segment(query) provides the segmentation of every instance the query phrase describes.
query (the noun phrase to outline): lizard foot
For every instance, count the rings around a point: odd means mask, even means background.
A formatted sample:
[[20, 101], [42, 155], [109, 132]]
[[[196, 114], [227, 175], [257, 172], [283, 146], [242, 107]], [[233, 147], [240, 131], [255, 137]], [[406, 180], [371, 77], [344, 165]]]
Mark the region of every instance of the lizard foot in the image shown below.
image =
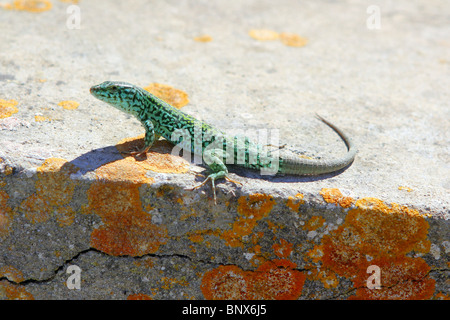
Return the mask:
[[123, 152], [126, 155], [136, 157], [141, 157], [145, 155], [149, 151], [150, 147], [147, 147], [140, 150], [135, 151]]

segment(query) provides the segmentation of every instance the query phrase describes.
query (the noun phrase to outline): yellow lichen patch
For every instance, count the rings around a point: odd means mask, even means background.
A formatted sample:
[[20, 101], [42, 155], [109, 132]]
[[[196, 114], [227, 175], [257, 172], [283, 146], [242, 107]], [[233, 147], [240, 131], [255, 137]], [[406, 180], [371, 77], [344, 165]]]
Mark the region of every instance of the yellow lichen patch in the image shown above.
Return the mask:
[[284, 44], [288, 46], [298, 47], [302, 47], [306, 45], [307, 43], [307, 39], [299, 36], [299, 35], [293, 33], [283, 32], [284, 33], [280, 33], [280, 41]]
[[94, 213], [101, 217], [103, 225], [93, 231], [91, 235], [91, 246], [103, 252], [117, 256], [123, 255], [140, 256], [157, 251], [160, 245], [167, 242], [167, 227], [153, 224], [151, 215], [143, 210], [139, 192], [139, 186], [150, 181], [145, 175], [144, 170], [138, 166], [129, 163], [127, 159], [110, 163], [98, 168], [95, 172], [99, 180], [93, 183], [88, 191], [88, 204], [84, 212]]
[[195, 37], [194, 40], [198, 42], [209, 42], [213, 40], [211, 36], [207, 35], [200, 35], [202, 36]]
[[34, 224], [35, 223], [41, 223], [47, 221], [51, 217], [53, 213], [52, 206], [47, 203], [44, 199], [35, 194], [33, 194], [25, 199], [19, 206], [20, 210], [25, 213], [25, 218]]
[[288, 258], [292, 252], [293, 248], [293, 244], [286, 241], [287, 240], [281, 239], [280, 238], [280, 243], [274, 243], [272, 246], [272, 248], [275, 254], [276, 255], [281, 258]]
[[177, 285], [184, 286], [188, 286], [189, 284], [185, 279], [181, 279], [165, 277], [162, 277], [160, 281], [162, 282], [161, 289], [168, 290], [172, 289], [173, 287]]
[[60, 106], [67, 110], [73, 110], [78, 108], [80, 104], [79, 103], [75, 101], [68, 100], [66, 101], [62, 101], [58, 103], [58, 106]]
[[324, 269], [326, 270], [320, 270], [317, 275], [317, 279], [321, 281], [326, 289], [334, 288], [338, 286], [339, 282], [339, 280], [335, 273], [328, 269]]
[[364, 198], [356, 202], [357, 208], [349, 211], [344, 223], [335, 230], [323, 237], [322, 242], [324, 255], [323, 264], [342, 276], [352, 277], [368, 264], [367, 256], [377, 259], [384, 257], [390, 258], [402, 256], [409, 252], [414, 251], [424, 253], [428, 252], [430, 248], [430, 243], [427, 239], [428, 222], [414, 210], [399, 206], [388, 206], [380, 200], [372, 198]]
[[398, 190], [404, 190], [408, 192], [412, 192], [414, 190], [410, 188], [405, 186], [400, 186], [399, 185]]
[[325, 222], [325, 220], [323, 217], [319, 216], [313, 216], [303, 227], [304, 230], [312, 231], [317, 229], [323, 226]]
[[12, 221], [12, 214], [13, 214], [11, 209], [7, 204], [7, 200], [9, 199], [9, 195], [4, 191], [0, 189], [0, 236], [5, 236], [9, 234], [10, 228]]
[[65, 3], [77, 4], [79, 1], [80, 0], [58, 0]]
[[152, 83], [144, 89], [161, 99], [175, 107], [179, 109], [189, 103], [188, 94], [182, 90], [176, 89], [168, 85], [156, 83]]
[[137, 294], [133, 294], [128, 296], [127, 299], [128, 300], [153, 300], [151, 296], [144, 294], [141, 293]]
[[295, 212], [297, 212], [300, 206], [300, 205], [304, 204], [303, 195], [304, 194], [298, 193], [294, 196], [296, 197], [289, 196], [286, 204], [289, 208]]
[[[24, 213], [26, 218], [33, 223], [41, 223], [46, 221], [56, 213], [61, 225], [67, 225], [74, 219], [69, 216], [74, 216], [74, 211], [67, 205], [72, 199], [76, 183], [71, 179], [70, 175], [77, 172], [80, 169], [63, 159], [55, 158], [48, 159], [36, 170], [38, 179], [35, 184], [36, 192], [24, 200], [19, 206], [20, 210]], [[61, 219], [65, 221], [61, 224]], [[65, 217], [67, 214], [69, 217]]]
[[238, 205], [237, 209], [239, 216], [233, 224], [231, 230], [225, 230], [220, 237], [226, 241], [226, 245], [234, 247], [243, 246], [242, 237], [252, 234], [253, 230], [259, 221], [268, 215], [274, 206], [275, 202], [272, 196], [263, 194], [252, 194], [247, 197], [243, 196], [238, 199]]
[[37, 122], [50, 121], [51, 119], [52, 118], [42, 116], [40, 115], [36, 115], [35, 117], [35, 121]]
[[59, 206], [61, 207], [57, 207], [55, 213], [58, 224], [62, 227], [71, 225], [74, 222], [76, 213], [71, 207], [67, 206]]
[[203, 294], [206, 299], [213, 300], [289, 300], [297, 299], [301, 294], [304, 282], [306, 277], [302, 272], [295, 270], [296, 264], [286, 260], [275, 260], [273, 261], [268, 261], [263, 264], [254, 271], [245, 271], [236, 266], [221, 266], [205, 273], [202, 279], [201, 289]]
[[264, 41], [278, 40], [279, 38], [279, 34], [276, 32], [272, 30], [266, 29], [253, 29], [249, 31], [250, 38], [251, 37], [257, 40]]
[[317, 246], [317, 244], [314, 248], [307, 252], [306, 254], [312, 261], [316, 263], [320, 261], [324, 255], [322, 246]]
[[18, 108], [15, 106], [19, 103], [15, 100], [6, 100], [0, 99], [0, 119], [6, 118], [18, 112]]
[[320, 192], [324, 200], [328, 203], [334, 203], [337, 205], [339, 204], [341, 207], [346, 208], [350, 207], [354, 202], [354, 199], [350, 197], [343, 196], [340, 190], [336, 188], [323, 188]]
[[21, 282], [25, 280], [23, 276], [22, 272], [11, 266], [4, 266], [0, 268], [0, 278], [6, 277], [9, 281], [11, 281], [18, 283]]
[[[2, 163], [5, 161], [1, 158], [0, 157], [0, 162], [3, 172], [2, 172], [5, 176], [9, 175], [13, 173], [13, 168], [5, 163]], [[0, 181], [0, 187], [4, 187], [2, 186], [7, 183]]]
[[122, 182], [136, 184], [150, 184], [154, 182], [154, 179], [146, 176], [146, 170], [141, 166], [138, 163], [135, 159], [131, 157], [127, 157], [127, 158], [109, 163], [100, 167], [96, 171], [96, 175], [98, 179], [106, 181], [117, 182]]
[[[155, 172], [168, 173], [186, 173], [189, 169], [189, 164], [183, 157], [172, 155], [171, 153], [173, 146], [170, 142], [164, 140], [160, 140], [155, 142], [150, 151], [146, 154], [144, 159], [136, 159], [130, 156], [125, 159], [141, 167], [146, 170], [150, 170]], [[137, 137], [124, 139], [119, 142], [116, 146], [119, 152], [125, 154], [137, 150], [141, 150], [144, 144], [143, 135]]]
[[0, 299], [17, 300], [34, 300], [34, 299], [33, 295], [26, 291], [23, 286], [12, 284], [5, 280], [1, 281], [0, 282]]
[[14, 0], [12, 4], [6, 4], [4, 5], [5, 9], [21, 10], [25, 11], [34, 12], [41, 12], [49, 10], [52, 8], [52, 3], [48, 0]]
[[367, 284], [368, 275], [365, 268], [360, 270], [356, 278], [353, 280], [355, 289], [357, 288], [355, 296], [351, 296], [350, 299], [379, 300], [415, 300], [430, 299], [434, 293], [435, 285], [435, 280], [429, 277], [430, 268], [422, 258], [414, 258], [403, 256], [404, 257], [387, 258], [383, 258], [370, 261], [369, 265], [375, 265], [379, 267], [381, 271], [380, 280], [381, 289], [368, 289]]
[[44, 199], [49, 204], [53, 206], [60, 206], [68, 203], [72, 198], [76, 183], [75, 181], [70, 178], [70, 175], [75, 173], [80, 169], [63, 159], [55, 158], [49, 158], [39, 167], [37, 168], [38, 178], [36, 185], [36, 191], [37, 195]]

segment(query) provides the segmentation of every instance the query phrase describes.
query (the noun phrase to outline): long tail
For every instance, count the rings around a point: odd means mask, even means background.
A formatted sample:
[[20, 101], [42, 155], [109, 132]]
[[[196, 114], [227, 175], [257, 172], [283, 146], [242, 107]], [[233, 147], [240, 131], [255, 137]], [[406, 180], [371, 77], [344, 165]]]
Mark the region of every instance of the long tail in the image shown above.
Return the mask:
[[347, 154], [343, 158], [332, 160], [314, 160], [306, 159], [294, 156], [290, 156], [280, 157], [280, 163], [279, 172], [281, 173], [301, 175], [315, 175], [333, 172], [344, 168], [353, 162], [357, 152], [357, 150], [349, 137], [344, 134], [342, 130], [341, 130], [331, 123], [320, 116], [316, 114], [317, 118], [319, 119], [335, 131], [339, 135], [346, 145], [348, 150]]

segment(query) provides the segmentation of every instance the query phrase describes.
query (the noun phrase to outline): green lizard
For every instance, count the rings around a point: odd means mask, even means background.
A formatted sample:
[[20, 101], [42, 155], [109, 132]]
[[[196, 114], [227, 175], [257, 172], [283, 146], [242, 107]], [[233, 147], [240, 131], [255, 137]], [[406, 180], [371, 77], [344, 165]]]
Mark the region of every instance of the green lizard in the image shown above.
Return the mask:
[[334, 130], [346, 144], [348, 151], [344, 157], [334, 160], [316, 160], [301, 158], [295, 155], [282, 156], [278, 157], [271, 152], [265, 151], [263, 147], [252, 142], [247, 138], [225, 136], [223, 132], [179, 110], [145, 90], [131, 84], [123, 82], [106, 81], [98, 85], [91, 87], [90, 91], [92, 95], [120, 110], [134, 116], [141, 122], [145, 129], [144, 148], [137, 152], [131, 152], [132, 155], [145, 154], [160, 136], [194, 154], [201, 155], [203, 159], [212, 172], [197, 188], [211, 180], [215, 202], [216, 202], [215, 179], [223, 178], [235, 183], [240, 183], [229, 179], [227, 165], [231, 163], [258, 170], [265, 174], [276, 174], [315, 175], [333, 172], [341, 169], [352, 163], [357, 152], [351, 140], [338, 128], [318, 115], [318, 118]]

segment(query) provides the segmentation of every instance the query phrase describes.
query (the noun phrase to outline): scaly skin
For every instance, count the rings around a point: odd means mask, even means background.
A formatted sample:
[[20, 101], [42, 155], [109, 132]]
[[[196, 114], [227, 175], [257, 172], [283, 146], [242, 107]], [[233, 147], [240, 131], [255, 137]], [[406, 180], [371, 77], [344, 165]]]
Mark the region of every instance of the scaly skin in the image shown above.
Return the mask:
[[[302, 175], [315, 175], [333, 172], [341, 169], [352, 163], [357, 152], [351, 140], [338, 128], [318, 115], [318, 118], [334, 130], [344, 141], [348, 149], [347, 154], [342, 158], [330, 161], [305, 159], [295, 156], [287, 156], [277, 157], [267, 151], [263, 151], [263, 147], [253, 143], [246, 138], [226, 136], [223, 132], [179, 110], [143, 89], [128, 83], [120, 82], [106, 81], [89, 89], [94, 96], [118, 109], [134, 116], [141, 122], [145, 129], [145, 145], [143, 150], [132, 154], [139, 154], [146, 153], [160, 135], [172, 143], [190, 151], [195, 154], [201, 155], [212, 172], [203, 183], [194, 188], [202, 186], [206, 181], [211, 180], [214, 193], [214, 201], [216, 201], [214, 180], [224, 178], [230, 181], [226, 164], [232, 163], [248, 168], [257, 169], [270, 174], [276, 173]], [[184, 136], [176, 133], [180, 130], [184, 130]]]

